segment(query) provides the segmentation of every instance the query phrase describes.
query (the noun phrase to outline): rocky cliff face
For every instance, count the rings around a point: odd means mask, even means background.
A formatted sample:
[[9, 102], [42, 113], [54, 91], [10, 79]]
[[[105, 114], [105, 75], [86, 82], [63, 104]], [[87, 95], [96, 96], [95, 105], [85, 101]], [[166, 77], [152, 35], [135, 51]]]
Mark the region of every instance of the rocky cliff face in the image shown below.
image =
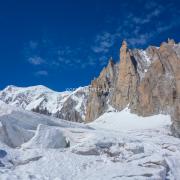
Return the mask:
[[[169, 114], [171, 115], [173, 122], [173, 127], [174, 133], [179, 136], [180, 134], [180, 44], [176, 44], [173, 40], [168, 40], [168, 42], [161, 44], [160, 48], [155, 47], [151, 46], [144, 50], [137, 50], [139, 49], [132, 50], [128, 49], [126, 41], [124, 41], [120, 50], [120, 63], [116, 65], [113, 64], [114, 69], [111, 78], [107, 78], [107, 75], [111, 69], [109, 65], [101, 72], [100, 76], [91, 83], [91, 86], [97, 88], [101, 88], [101, 91], [95, 92], [91, 92], [88, 101], [87, 109], [86, 120], [90, 121], [96, 118], [105, 111], [107, 110], [108, 104], [118, 110], [121, 110], [127, 106], [135, 113], [142, 116], [147, 116], [160, 113]], [[104, 87], [111, 88], [112, 91], [108, 93], [103, 92]]]
[[112, 59], [110, 59], [108, 64], [106, 68], [103, 69], [98, 78], [92, 81], [90, 86], [88, 100], [87, 105], [86, 118], [85, 118], [87, 122], [91, 121], [97, 118], [106, 111], [108, 110], [109, 104], [109, 97], [111, 93], [113, 86], [114, 88], [115, 77], [117, 69]]
[[180, 60], [174, 49], [175, 45], [177, 44], [169, 42], [167, 43], [163, 43], [160, 47], [159, 49], [152, 49], [151, 54], [152, 52], [152, 59], [153, 61], [147, 72], [144, 77], [140, 82], [138, 86], [137, 93], [137, 98], [136, 107], [134, 107], [135, 111], [139, 114], [145, 115], [150, 115], [153, 113], [157, 113], [161, 112], [166, 113], [172, 113], [172, 108], [176, 103], [178, 99], [179, 92], [178, 87], [178, 79], [179, 73], [178, 69], [180, 68]]
[[136, 94], [136, 90], [138, 81], [137, 67], [137, 63], [135, 60], [134, 56], [133, 56], [131, 51], [128, 50], [127, 45], [125, 41], [123, 41], [122, 46], [120, 50], [120, 58], [121, 60], [118, 67], [118, 72], [115, 84], [114, 85], [114, 91], [113, 93], [111, 102], [112, 106], [119, 110], [121, 110], [124, 108], [133, 100], [133, 96]]

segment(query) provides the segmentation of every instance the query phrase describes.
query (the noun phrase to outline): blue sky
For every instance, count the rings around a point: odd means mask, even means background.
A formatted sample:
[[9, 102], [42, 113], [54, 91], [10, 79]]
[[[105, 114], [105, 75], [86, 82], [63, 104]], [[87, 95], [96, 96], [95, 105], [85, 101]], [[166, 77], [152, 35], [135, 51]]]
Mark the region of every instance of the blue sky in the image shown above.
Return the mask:
[[163, 41], [167, 40], [168, 37], [173, 38], [178, 42], [180, 41], [180, 0], [153, 0], [149, 1], [141, 0], [75, 0], [32, 0], [28, 1], [18, 0], [8, 0], [0, 2], [0, 89], [11, 84], [18, 86], [28, 86], [41, 84], [59, 91], [80, 86], [88, 85], [94, 77], [98, 76], [99, 72], [107, 63], [111, 55], [115, 61], [119, 61], [119, 48], [123, 39], [127, 40], [129, 47], [134, 48], [145, 48], [149, 45], [158, 45]]

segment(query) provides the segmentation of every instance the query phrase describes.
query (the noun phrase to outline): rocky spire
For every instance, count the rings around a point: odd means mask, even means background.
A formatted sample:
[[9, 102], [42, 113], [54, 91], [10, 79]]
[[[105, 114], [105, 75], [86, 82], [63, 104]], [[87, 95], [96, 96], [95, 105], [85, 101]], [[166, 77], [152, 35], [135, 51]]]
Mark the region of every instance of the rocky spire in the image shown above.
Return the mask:
[[111, 56], [110, 59], [109, 59], [107, 67], [113, 66], [114, 64], [113, 58]]
[[175, 43], [174, 39], [172, 39], [168, 38], [168, 44], [170, 45], [174, 45]]
[[127, 42], [124, 40], [123, 40], [121, 48], [127, 48]]
[[124, 40], [123, 39], [122, 45], [120, 49], [120, 60], [125, 60], [126, 59], [127, 47], [127, 42]]
[[120, 110], [127, 106], [127, 104], [129, 104], [135, 92], [136, 88], [137, 77], [136, 76], [136, 70], [134, 65], [133, 60], [131, 56], [131, 52], [132, 51], [128, 50], [126, 41], [123, 41], [120, 50], [120, 61], [118, 71], [119, 72], [118, 75], [117, 80], [115, 84], [115, 90], [112, 99], [112, 103], [115, 108]]

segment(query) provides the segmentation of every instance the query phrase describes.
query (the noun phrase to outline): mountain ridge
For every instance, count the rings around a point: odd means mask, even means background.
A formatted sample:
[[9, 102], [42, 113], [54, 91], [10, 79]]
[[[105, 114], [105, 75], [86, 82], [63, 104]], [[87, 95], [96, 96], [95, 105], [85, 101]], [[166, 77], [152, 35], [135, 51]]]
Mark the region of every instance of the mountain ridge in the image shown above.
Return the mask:
[[[84, 106], [85, 106], [84, 101], [80, 99], [85, 97], [87, 92], [83, 92], [81, 87], [75, 91], [56, 92], [46, 87], [41, 85], [28, 87], [22, 87], [24, 88], [14, 86], [10, 85], [12, 86], [7, 86], [4, 90], [0, 91], [0, 100], [3, 101], [8, 104], [23, 108], [23, 109], [32, 111], [40, 113], [47, 115], [52, 115], [52, 116], [70, 120], [74, 121], [78, 120], [80, 122], [84, 120], [83, 117], [85, 113]], [[66, 106], [66, 102], [69, 106], [69, 119], [64, 116], [68, 115], [64, 113]], [[77, 105], [79, 108], [78, 110], [76, 107]], [[80, 94], [82, 96], [79, 98]]]
[[149, 116], [162, 113], [165, 114], [170, 114], [173, 122], [172, 129], [175, 135], [180, 136], [180, 75], [179, 71], [180, 67], [180, 43], [175, 43], [173, 39], [168, 39], [168, 42], [161, 43], [160, 47], [150, 46], [145, 49], [129, 49], [126, 41], [123, 41], [120, 50], [120, 62], [115, 63], [111, 57], [107, 66], [103, 68], [99, 76], [93, 80], [89, 86], [80, 88], [74, 91], [56, 92], [42, 85], [25, 88], [20, 88], [19, 92], [16, 86], [9, 86], [0, 92], [0, 99], [8, 104], [14, 105], [29, 110], [48, 115], [51, 115], [63, 119], [81, 122], [91, 122], [107, 111], [111, 107], [119, 111], [123, 110], [127, 106], [130, 108], [131, 112], [143, 116]]
[[[168, 38], [168, 42], [163, 42], [159, 48], [152, 46], [149, 47], [145, 50], [132, 50], [127, 47], [127, 44], [124, 40], [120, 49], [120, 63], [111, 67], [107, 66], [106, 72], [110, 72], [114, 68], [115, 70], [112, 76], [113, 78], [106, 77], [107, 73], [101, 72], [99, 77], [92, 81], [91, 85], [93, 88], [102, 89], [106, 87], [114, 89], [110, 92], [90, 92], [87, 108], [87, 113], [86, 120], [91, 121], [104, 113], [109, 105], [110, 105], [119, 111], [123, 110], [128, 105], [132, 112], [141, 116], [149, 116], [162, 113], [166, 114], [170, 114], [173, 122], [174, 135], [180, 136], [180, 70], [180, 44], [176, 44], [174, 40]], [[96, 104], [96, 107], [93, 105]]]

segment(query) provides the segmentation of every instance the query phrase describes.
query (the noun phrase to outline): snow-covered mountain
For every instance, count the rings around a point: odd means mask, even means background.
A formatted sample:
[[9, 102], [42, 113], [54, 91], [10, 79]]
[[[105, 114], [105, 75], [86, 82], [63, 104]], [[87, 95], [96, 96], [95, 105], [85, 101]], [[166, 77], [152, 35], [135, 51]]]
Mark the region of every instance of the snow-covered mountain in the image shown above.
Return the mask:
[[85, 90], [86, 87], [82, 88], [79, 88], [74, 91], [57, 92], [50, 89], [44, 86], [40, 85], [39, 86], [25, 87], [7, 86], [4, 90], [0, 91], [0, 100], [8, 104], [12, 105], [16, 107], [20, 107], [26, 110], [37, 112], [42, 114], [49, 115], [60, 118], [72, 121], [76, 121], [80, 122], [84, 121], [85, 118], [86, 104], [87, 99], [88, 91]]
[[0, 101], [0, 180], [7, 180], [11, 179], [16, 180], [48, 180], [52, 179], [63, 180], [109, 180], [114, 179], [127, 180], [163, 180], [167, 179], [172, 180], [177, 180], [180, 175], [179, 166], [180, 168], [180, 139], [173, 137], [170, 130], [171, 121], [169, 115], [159, 115], [147, 117], [140, 117], [134, 114], [130, 113], [129, 109], [127, 108], [120, 112], [114, 112], [106, 113], [93, 122], [86, 125], [73, 122], [66, 121], [52, 117], [39, 114], [10, 106]]

